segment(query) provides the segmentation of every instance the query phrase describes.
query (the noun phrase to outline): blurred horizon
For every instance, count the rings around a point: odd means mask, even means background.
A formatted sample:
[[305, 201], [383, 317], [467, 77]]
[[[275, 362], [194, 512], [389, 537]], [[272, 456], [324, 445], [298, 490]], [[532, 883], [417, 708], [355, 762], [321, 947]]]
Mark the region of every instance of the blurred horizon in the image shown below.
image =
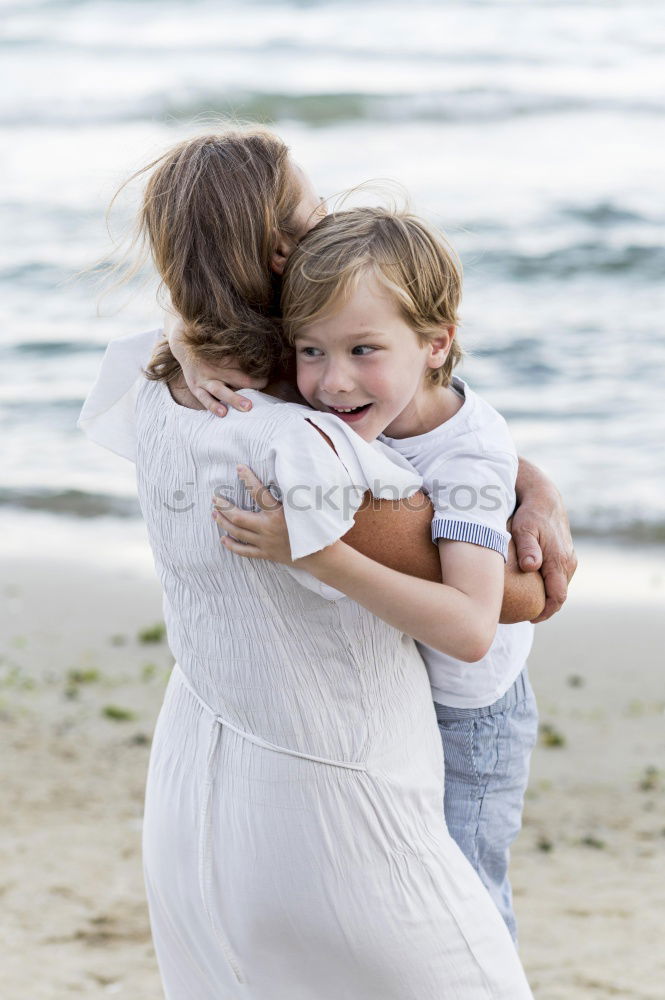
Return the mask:
[[86, 442], [74, 424], [109, 338], [160, 326], [160, 311], [150, 294], [137, 295], [117, 314], [96, 315], [97, 301], [90, 280], [70, 280], [110, 250], [103, 214], [115, 189], [128, 175], [201, 125], [200, 116], [235, 115], [267, 124], [284, 137], [322, 195], [329, 196], [373, 178], [390, 178], [408, 190], [414, 210], [443, 227], [462, 258], [466, 274], [461, 341], [469, 356], [459, 373], [506, 416], [521, 454], [543, 467], [562, 489], [577, 535], [645, 542], [665, 541], [665, 410], [663, 406], [665, 287], [664, 204], [665, 144], [656, 140], [665, 115], [662, 69], [665, 8], [652, 2], [566, 3], [514, 0], [354, 4], [340, 0], [233, 4], [208, 1], [154, 3], [150, 0], [0, 0], [0, 48], [5, 86], [0, 88], [3, 188], [0, 198], [0, 362], [0, 415], [3, 437], [0, 521], [29, 530], [44, 518], [96, 518], [105, 531], [122, 535], [127, 520], [138, 517], [132, 466]]

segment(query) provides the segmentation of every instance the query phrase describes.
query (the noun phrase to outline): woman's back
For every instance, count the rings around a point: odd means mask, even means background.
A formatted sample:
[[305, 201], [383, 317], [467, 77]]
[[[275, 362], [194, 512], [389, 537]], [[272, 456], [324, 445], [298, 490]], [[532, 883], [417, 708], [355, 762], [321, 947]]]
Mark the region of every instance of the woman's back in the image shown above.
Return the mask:
[[[136, 460], [140, 498], [163, 588], [169, 641], [178, 662], [170, 678], [152, 743], [143, 828], [144, 869], [154, 942], [168, 1000], [441, 1000], [527, 1000], [531, 996], [508, 932], [490, 897], [445, 829], [442, 812], [444, 763], [426, 671], [411, 640], [298, 571], [234, 557], [220, 545], [208, 507], [213, 491], [224, 492], [241, 506], [249, 506], [235, 472], [240, 461], [281, 491], [294, 558], [323, 547], [347, 532], [362, 492], [379, 481], [414, 488], [413, 474], [359, 439], [334, 418], [254, 394], [252, 412], [218, 418], [176, 404], [166, 385], [139, 377], [151, 345], [149, 336], [112, 347], [80, 421], [96, 441]], [[331, 437], [333, 451], [309, 420]]]
[[428, 695], [421, 661], [411, 641], [346, 597], [337, 600], [319, 596], [323, 588], [314, 579], [269, 562], [239, 559], [219, 544], [217, 529], [209, 514], [213, 491], [227, 496], [241, 507], [252, 505], [235, 471], [239, 462], [249, 465], [263, 482], [280, 487], [297, 510], [295, 530], [306, 532], [320, 519], [321, 531], [311, 545], [326, 544], [351, 524], [350, 487], [359, 485], [307, 418], [314, 418], [336, 436], [338, 450], [351, 445], [375, 467], [404, 482], [407, 473], [387, 460], [332, 417], [323, 420], [304, 408], [252, 392], [253, 408], [248, 414], [230, 413], [222, 423], [207, 412], [177, 405], [164, 383], [144, 381], [137, 399], [137, 477], [141, 504], [165, 597], [165, 617], [171, 650], [194, 688], [214, 709], [239, 728], [298, 751], [343, 760], [362, 760], [368, 749], [370, 705], [375, 707], [400, 684], [405, 672], [422, 674], [424, 694]]

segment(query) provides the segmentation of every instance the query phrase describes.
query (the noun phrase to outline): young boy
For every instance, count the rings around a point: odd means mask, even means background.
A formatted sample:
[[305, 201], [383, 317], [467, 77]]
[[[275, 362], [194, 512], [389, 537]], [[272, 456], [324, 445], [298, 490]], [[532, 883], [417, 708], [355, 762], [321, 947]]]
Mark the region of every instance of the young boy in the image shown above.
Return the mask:
[[[531, 751], [537, 736], [537, 709], [525, 666], [534, 634], [529, 622], [497, 626], [505, 560], [510, 539], [506, 526], [515, 506], [516, 453], [503, 417], [451, 373], [462, 355], [455, 338], [461, 289], [460, 267], [443, 240], [416, 217], [377, 209], [359, 209], [330, 216], [315, 228], [288, 261], [282, 299], [285, 333], [296, 349], [298, 389], [313, 408], [334, 414], [368, 441], [380, 439], [407, 459], [421, 476], [434, 508], [432, 537], [440, 549], [443, 585], [419, 581], [373, 562], [340, 542], [297, 563], [325, 583], [338, 589], [421, 641], [420, 649], [428, 669], [445, 758], [445, 814], [448, 828], [488, 889], [515, 939], [516, 933], [508, 871], [510, 845], [519, 831]], [[226, 507], [219, 521], [233, 535], [222, 542], [240, 555], [291, 562], [286, 531], [280, 512], [241, 514]], [[254, 490], [258, 482], [249, 476], [246, 484]]]

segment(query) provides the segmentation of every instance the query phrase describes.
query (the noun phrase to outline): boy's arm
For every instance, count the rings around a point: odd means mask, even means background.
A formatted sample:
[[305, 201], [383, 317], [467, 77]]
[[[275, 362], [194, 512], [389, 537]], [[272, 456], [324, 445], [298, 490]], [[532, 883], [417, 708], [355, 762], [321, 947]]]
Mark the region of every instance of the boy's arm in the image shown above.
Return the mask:
[[[383, 566], [418, 579], [438, 583], [443, 582], [439, 547], [431, 541], [432, 504], [421, 491], [406, 500], [399, 501], [375, 499], [368, 491], [356, 515], [353, 527], [342, 538], [350, 548]], [[261, 512], [243, 511], [221, 498], [215, 499], [219, 514], [218, 523], [237, 538], [244, 531], [251, 531], [255, 544], [261, 537], [262, 557], [285, 563], [291, 562], [288, 535], [281, 507], [266, 490], [266, 503]], [[544, 601], [543, 581], [538, 573], [522, 573], [517, 566], [513, 546], [504, 570], [504, 588], [500, 619], [504, 623], [531, 620], [541, 611]], [[255, 477], [242, 475], [248, 489], [256, 491], [262, 486]], [[240, 555], [250, 555], [246, 548]], [[256, 501], [262, 506], [260, 494]]]
[[172, 353], [180, 365], [189, 391], [207, 410], [223, 418], [231, 407], [237, 410], [246, 411], [252, 408], [252, 402], [233, 390], [244, 388], [264, 389], [268, 379], [258, 379], [247, 375], [230, 357], [224, 366], [212, 365], [197, 357], [187, 343], [184, 323], [179, 315], [171, 311], [166, 311], [164, 322], [164, 334], [167, 339]]
[[464, 543], [441, 542], [446, 551], [445, 584], [407, 575], [377, 562], [341, 541], [294, 563], [291, 556], [283, 509], [253, 475], [246, 470], [240, 477], [262, 510], [257, 513], [243, 511], [223, 499], [218, 499], [217, 522], [229, 533], [221, 539], [224, 546], [239, 555], [252, 558], [267, 558], [305, 569], [324, 583], [348, 595], [389, 623], [431, 646], [473, 663], [484, 656], [493, 639], [499, 615], [503, 583], [502, 556], [490, 550]]
[[439, 584], [413, 577], [381, 565], [340, 541], [295, 563], [323, 582], [339, 590], [394, 627], [431, 647], [467, 662], [476, 662], [486, 655], [494, 638], [499, 616], [503, 583], [503, 558], [499, 553], [469, 543], [446, 541], [440, 543], [444, 582]]

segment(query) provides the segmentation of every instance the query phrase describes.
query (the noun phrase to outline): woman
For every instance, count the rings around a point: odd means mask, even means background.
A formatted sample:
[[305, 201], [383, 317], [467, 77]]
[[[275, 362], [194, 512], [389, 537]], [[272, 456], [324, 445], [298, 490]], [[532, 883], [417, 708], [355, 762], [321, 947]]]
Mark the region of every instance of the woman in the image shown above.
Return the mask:
[[[251, 413], [231, 413], [221, 426], [177, 379], [178, 367], [165, 346], [150, 360], [156, 338], [145, 335], [111, 345], [81, 421], [93, 438], [136, 460], [139, 494], [164, 592], [169, 641], [177, 660], [155, 732], [146, 797], [144, 849], [146, 883], [156, 949], [168, 1000], [246, 996], [256, 1000], [455, 998], [530, 997], [530, 992], [504, 925], [479, 882], [448, 835], [442, 817], [443, 770], [440, 745], [426, 674], [411, 639], [303, 575], [269, 563], [244, 562], [221, 548], [205, 509], [215, 487], [246, 506], [234, 469], [243, 460], [284, 495], [304, 488], [317, 502], [293, 505], [287, 517], [294, 556], [316, 551], [347, 533], [370, 482], [376, 496], [386, 483], [408, 496], [415, 490], [412, 472], [371, 449], [334, 419], [278, 400], [284, 386], [273, 379], [266, 394], [249, 391]], [[263, 380], [281, 362], [271, 276], [308, 223], [307, 193], [281, 144], [267, 133], [257, 132], [185, 143], [157, 164], [147, 188], [142, 222], [157, 265], [198, 354], [235, 361], [244, 371]], [[403, 515], [413, 518], [419, 539], [430, 518], [422, 510], [397, 511], [399, 537], [405, 538]], [[387, 512], [365, 509], [355, 524], [375, 525], [385, 530]], [[343, 506], [321, 499], [320, 485], [347, 498]], [[137, 374], [147, 364], [149, 380]]]

